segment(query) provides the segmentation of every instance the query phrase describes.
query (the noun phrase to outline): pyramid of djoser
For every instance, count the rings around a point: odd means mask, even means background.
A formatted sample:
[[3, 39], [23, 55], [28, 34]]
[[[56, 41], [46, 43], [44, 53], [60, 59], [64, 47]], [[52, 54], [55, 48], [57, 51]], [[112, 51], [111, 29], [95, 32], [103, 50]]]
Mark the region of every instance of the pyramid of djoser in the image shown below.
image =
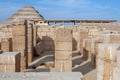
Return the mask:
[[10, 23], [14, 21], [16, 19], [21, 19], [34, 20], [44, 20], [43, 16], [40, 14], [39, 13], [34, 7], [28, 6], [26, 6], [24, 7], [19, 10], [4, 22], [6, 23]]

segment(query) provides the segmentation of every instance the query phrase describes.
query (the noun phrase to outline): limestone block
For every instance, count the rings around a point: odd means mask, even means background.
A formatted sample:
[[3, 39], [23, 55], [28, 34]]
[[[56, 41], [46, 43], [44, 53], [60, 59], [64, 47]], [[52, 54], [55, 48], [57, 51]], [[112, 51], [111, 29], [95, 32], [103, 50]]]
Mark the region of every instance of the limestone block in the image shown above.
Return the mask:
[[47, 36], [47, 32], [40, 32], [40, 37], [45, 36]]
[[55, 50], [58, 51], [72, 51], [72, 42], [56, 42], [55, 45], [56, 45]]
[[6, 65], [2, 64], [2, 66], [0, 63], [0, 72], [6, 72]]
[[17, 26], [13, 26], [13, 31], [25, 31], [25, 26], [21, 25]]
[[58, 72], [71, 72], [72, 70], [72, 60], [56, 60], [55, 63], [55, 71]]
[[33, 31], [32, 27], [28, 27], [27, 29], [27, 33], [30, 34], [34, 33], [33, 32]]
[[48, 33], [47, 31], [47, 36], [50, 37], [55, 37], [55, 31], [49, 31]]
[[[107, 58], [103, 55], [105, 55], [105, 47], [111, 46], [112, 51], [115, 53], [110, 55], [112, 55], [111, 59], [115, 59], [116, 54], [116, 52], [117, 54], [116, 49], [120, 47], [120, 44], [99, 44], [98, 47], [98, 53], [97, 57], [100, 58]], [[112, 49], [112, 48], [113, 48], [114, 49]]]
[[55, 60], [67, 60], [72, 59], [72, 52], [70, 51], [55, 51]]
[[50, 28], [50, 31], [53, 32], [55, 31], [55, 28], [51, 27], [53, 28]]
[[10, 50], [10, 48], [11, 46], [9, 41], [2, 41], [1, 44], [1, 48], [3, 51], [4, 52], [9, 52]]
[[6, 71], [9, 72], [17, 72], [18, 70], [18, 72], [20, 71], [15, 68], [18, 68], [14, 65], [6, 65]]
[[120, 70], [120, 51], [117, 51], [117, 57], [116, 55], [117, 59], [117, 66]]
[[41, 28], [39, 27], [37, 27], [37, 32], [41, 32]]
[[6, 52], [2, 54], [0, 54], [0, 63], [3, 64], [16, 64], [17, 62], [16, 61], [20, 62], [19, 61], [20, 57], [20, 53], [18, 52]]
[[28, 64], [32, 62], [33, 58], [33, 52], [31, 51], [32, 52], [28, 52], [28, 60], [27, 58]]
[[72, 31], [68, 29], [67, 29], [60, 28], [56, 30], [56, 33], [55, 40], [61, 42], [67, 42], [65, 41], [69, 42], [72, 42]]
[[83, 51], [84, 49], [83, 53], [83, 57], [87, 60], [91, 60], [91, 39], [84, 39], [83, 42]]
[[22, 41], [25, 41], [25, 36], [13, 36], [13, 41], [18, 42], [18, 43]]
[[120, 43], [120, 35], [110, 35], [110, 43]]
[[18, 52], [6, 52], [2, 54], [0, 54], [0, 71], [3, 72], [19, 72], [20, 70], [20, 53]]
[[116, 67], [116, 63], [117, 59], [116, 61], [117, 57], [117, 50], [120, 46], [120, 44], [99, 44], [98, 48], [97, 63], [97, 80], [110, 80], [110, 78], [113, 78], [113, 73], [112, 75], [114, 67]]
[[26, 44], [18, 43], [13, 43], [13, 51], [24, 51], [25, 49], [24, 45]]
[[46, 32], [50, 30], [49, 27], [45, 27], [41, 28], [41, 31]]
[[119, 80], [120, 78], [120, 68], [116, 67], [113, 69], [113, 78], [111, 79], [115, 80]]
[[19, 30], [17, 31], [13, 31], [13, 36], [24, 36], [25, 35], [25, 31]]
[[120, 35], [118, 34], [104, 34], [103, 37], [103, 42], [106, 43], [120, 43]]
[[27, 65], [28, 65], [27, 62], [27, 57], [23, 56], [21, 56], [20, 63], [20, 69], [21, 71], [25, 69], [26, 69]]

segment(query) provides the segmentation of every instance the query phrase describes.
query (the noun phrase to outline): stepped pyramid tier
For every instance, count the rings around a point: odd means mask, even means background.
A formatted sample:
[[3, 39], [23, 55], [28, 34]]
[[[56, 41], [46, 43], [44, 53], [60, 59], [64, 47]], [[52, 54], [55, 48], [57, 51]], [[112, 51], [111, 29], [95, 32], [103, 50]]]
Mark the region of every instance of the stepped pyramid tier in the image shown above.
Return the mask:
[[19, 10], [4, 22], [7, 23], [11, 23], [16, 20], [21, 19], [34, 20], [44, 20], [44, 17], [40, 14], [39, 13], [34, 7], [30, 6], [26, 6], [24, 7]]

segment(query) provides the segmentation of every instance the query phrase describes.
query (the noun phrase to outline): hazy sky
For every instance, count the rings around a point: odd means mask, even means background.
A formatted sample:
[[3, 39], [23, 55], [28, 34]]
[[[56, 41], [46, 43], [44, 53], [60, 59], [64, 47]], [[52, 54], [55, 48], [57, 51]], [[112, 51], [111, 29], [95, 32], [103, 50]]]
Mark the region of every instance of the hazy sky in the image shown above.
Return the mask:
[[110, 19], [119, 20], [120, 22], [120, 0], [0, 0], [0, 22], [1, 22], [8, 18], [9, 17], [18, 10], [24, 6], [32, 6], [36, 8], [39, 12], [39, 13], [43, 15], [45, 19]]

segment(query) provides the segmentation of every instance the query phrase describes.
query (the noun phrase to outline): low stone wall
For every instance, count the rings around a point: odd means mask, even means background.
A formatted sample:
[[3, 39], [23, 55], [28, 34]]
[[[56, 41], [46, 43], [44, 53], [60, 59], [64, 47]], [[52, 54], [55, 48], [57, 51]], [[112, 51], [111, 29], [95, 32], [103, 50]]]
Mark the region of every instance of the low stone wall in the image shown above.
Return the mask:
[[18, 52], [7, 52], [0, 54], [0, 72], [20, 72], [20, 53]]

